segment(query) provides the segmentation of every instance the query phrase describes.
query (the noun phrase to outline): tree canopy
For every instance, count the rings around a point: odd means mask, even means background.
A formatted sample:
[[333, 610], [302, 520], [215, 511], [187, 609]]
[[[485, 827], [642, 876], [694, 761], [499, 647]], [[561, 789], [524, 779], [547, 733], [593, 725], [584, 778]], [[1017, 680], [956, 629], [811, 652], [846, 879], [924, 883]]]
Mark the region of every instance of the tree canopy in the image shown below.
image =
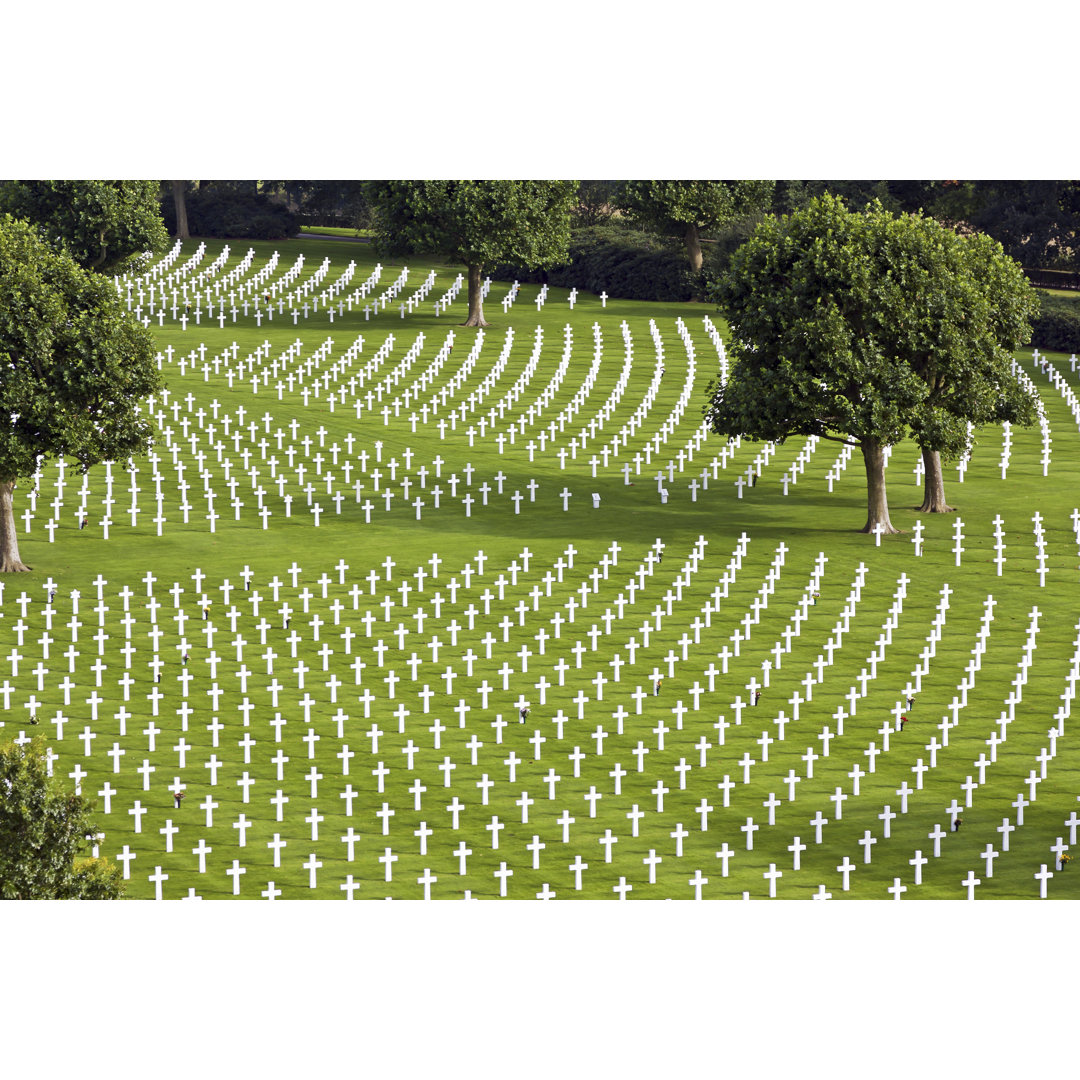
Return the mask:
[[769, 210], [775, 184], [772, 180], [646, 180], [624, 182], [618, 186], [617, 204], [643, 226], [657, 231], [682, 235], [693, 271], [701, 269], [703, 260], [700, 244], [700, 232], [718, 227], [736, 219]]
[[22, 745], [11, 743], [0, 745], [0, 900], [72, 899], [116, 899], [124, 892], [119, 867], [88, 856], [88, 839], [98, 830], [91, 816], [93, 805], [85, 796], [65, 791], [59, 780], [48, 775], [44, 740], [39, 738]]
[[706, 415], [717, 433], [781, 442], [791, 435], [814, 435], [860, 446], [868, 479], [868, 513], [865, 528], [892, 531], [885, 491], [883, 450], [914, 431], [940, 449], [955, 450], [967, 424], [1012, 416], [1023, 422], [1032, 406], [1013, 374], [1011, 352], [1027, 339], [1038, 300], [1019, 269], [988, 236], [961, 237], [921, 214], [893, 215], [874, 202], [857, 214], [847, 210], [840, 198], [825, 194], [787, 217], [766, 219], [734, 256], [730, 270], [717, 283], [715, 297], [731, 326], [732, 373], [726, 384], [713, 389]]
[[110, 279], [81, 269], [69, 256], [44, 244], [30, 224], [0, 216], [0, 570], [27, 569], [19, 560], [10, 498], [16, 480], [33, 475], [40, 457], [67, 455], [84, 468], [103, 460], [121, 458], [146, 450], [151, 430], [148, 420], [137, 412], [137, 403], [163, 385], [155, 363], [154, 337], [127, 312]]
[[0, 211], [32, 223], [38, 227], [43, 238], [54, 247], [65, 252], [83, 268], [103, 273], [120, 273], [133, 268], [145, 253], [160, 251], [167, 246], [168, 237], [159, 206], [159, 185], [157, 181], [36, 180], [32, 181], [6, 181], [0, 185]]
[[364, 192], [375, 213], [376, 247], [384, 255], [439, 254], [468, 268], [469, 312], [465, 325], [484, 326], [480, 280], [485, 266], [504, 261], [531, 268], [552, 265], [566, 258], [570, 232], [570, 211], [576, 200], [577, 184], [572, 181], [411, 180], [407, 181], [369, 181]]

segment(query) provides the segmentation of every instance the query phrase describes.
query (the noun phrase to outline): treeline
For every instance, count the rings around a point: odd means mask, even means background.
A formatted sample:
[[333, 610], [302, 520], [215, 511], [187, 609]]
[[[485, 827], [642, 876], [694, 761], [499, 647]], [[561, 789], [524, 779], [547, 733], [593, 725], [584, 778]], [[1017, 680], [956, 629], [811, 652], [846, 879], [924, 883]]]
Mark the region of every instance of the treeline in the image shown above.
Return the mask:
[[[841, 196], [850, 210], [858, 210], [875, 201], [891, 212], [921, 212], [960, 233], [983, 232], [1000, 242], [1006, 253], [1028, 270], [1080, 270], [1080, 181], [901, 180], [652, 181], [579, 180], [570, 213], [570, 240], [564, 255], [536, 268], [504, 261], [484, 269], [498, 279], [576, 287], [624, 299], [678, 301], [708, 298], [734, 252], [766, 215], [794, 213], [825, 193]], [[274, 239], [297, 235], [302, 225], [371, 228], [379, 225], [366, 182], [334, 180], [222, 180], [162, 182], [162, 212], [172, 235]], [[1041, 348], [1080, 351], [1080, 299], [1043, 294], [1043, 314], [1036, 322], [1033, 343]]]
[[185, 238], [193, 236], [263, 239], [280, 239], [295, 236], [303, 225], [363, 228], [370, 224], [371, 212], [362, 192], [362, 181], [224, 180], [162, 181], [161, 213], [171, 234]]

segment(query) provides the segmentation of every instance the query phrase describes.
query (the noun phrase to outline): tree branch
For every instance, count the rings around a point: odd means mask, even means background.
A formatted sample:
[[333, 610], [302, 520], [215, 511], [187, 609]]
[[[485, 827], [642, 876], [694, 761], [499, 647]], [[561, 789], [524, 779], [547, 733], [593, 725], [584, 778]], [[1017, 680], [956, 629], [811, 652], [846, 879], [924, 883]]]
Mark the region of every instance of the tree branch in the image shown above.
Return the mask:
[[839, 436], [830, 435], [820, 431], [815, 433], [819, 437], [830, 441], [834, 441], [855, 447], [859, 447], [862, 445], [859, 441]]

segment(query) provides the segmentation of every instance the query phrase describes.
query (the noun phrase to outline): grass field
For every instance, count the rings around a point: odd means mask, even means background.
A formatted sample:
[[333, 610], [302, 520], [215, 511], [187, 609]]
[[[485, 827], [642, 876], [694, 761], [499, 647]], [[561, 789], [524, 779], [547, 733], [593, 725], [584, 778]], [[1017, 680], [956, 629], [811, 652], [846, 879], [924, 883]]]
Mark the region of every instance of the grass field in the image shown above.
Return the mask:
[[[504, 314], [507, 283], [491, 284], [484, 335], [462, 327], [466, 290], [436, 315], [460, 268], [420, 259], [377, 315], [363, 312], [403, 274], [386, 264], [366, 296], [347, 301], [376, 270], [370, 246], [302, 240], [234, 245], [202, 286], [225, 280], [226, 325], [191, 298], [186, 330], [170, 311], [153, 319], [169, 394], [151, 405], [160, 427], [153, 458], [93, 469], [86, 479], [46, 463], [32, 508], [25, 484], [18, 495], [21, 555], [35, 570], [3, 581], [3, 737], [44, 736], [56, 771], [98, 799], [99, 853], [127, 861], [129, 897], [580, 898], [1038, 898], [1042, 879], [1049, 899], [1080, 896], [1080, 868], [1058, 869], [1057, 857], [1075, 839], [1078, 769], [1070, 707], [1080, 669], [1076, 377], [1067, 357], [1049, 355], [1058, 382], [1026, 352], [1018, 359], [1043, 401], [1052, 454], [1044, 467], [1041, 429], [1013, 430], [1003, 479], [1001, 428], [979, 430], [965, 474], [946, 470], [953, 515], [919, 515], [915, 446], [896, 446], [886, 472], [896, 537], [861, 536], [866, 490], [860, 461], [842, 462], [835, 443], [729, 444], [701, 430], [706, 385], [720, 371], [725, 324], [707, 305], [618, 302], [552, 288], [540, 309], [531, 284]], [[269, 320], [253, 308], [294, 267]], [[221, 256], [224, 244], [209, 241], [189, 280]], [[340, 280], [332, 324], [322, 294]], [[995, 521], [1001, 527], [1004, 563], [995, 563]], [[402, 318], [399, 305], [420, 289], [423, 297]], [[187, 242], [172, 270], [196, 252]]]

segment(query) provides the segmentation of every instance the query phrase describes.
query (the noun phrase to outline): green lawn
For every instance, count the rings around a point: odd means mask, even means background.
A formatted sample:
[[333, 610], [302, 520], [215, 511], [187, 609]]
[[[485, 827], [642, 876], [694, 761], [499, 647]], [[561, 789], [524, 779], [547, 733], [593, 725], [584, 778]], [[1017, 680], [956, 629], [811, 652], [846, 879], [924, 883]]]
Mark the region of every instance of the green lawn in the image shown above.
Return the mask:
[[305, 226], [301, 226], [301, 233], [308, 234], [340, 236], [351, 238], [370, 237], [372, 234], [372, 230], [337, 227]]
[[[32, 731], [47, 737], [60, 776], [82, 770], [82, 789], [98, 797], [102, 856], [134, 852], [127, 895], [152, 898], [159, 866], [166, 898], [275, 895], [291, 898], [461, 897], [656, 898], [768, 898], [773, 869], [776, 896], [887, 899], [897, 878], [906, 898], [964, 898], [973, 871], [976, 898], [1037, 898], [1039, 873], [1077, 808], [1077, 758], [1068, 717], [1078, 666], [1077, 423], [1063, 394], [1025, 352], [1019, 361], [1044, 402], [1053, 452], [1044, 477], [1040, 429], [1014, 430], [1006, 479], [1001, 479], [1001, 429], [980, 430], [962, 483], [950, 467], [946, 486], [959, 515], [919, 516], [913, 445], [898, 445], [887, 469], [893, 521], [905, 531], [880, 543], [856, 531], [866, 516], [862, 465], [855, 458], [828, 484], [839, 447], [796, 440], [775, 449], [753, 488], [736, 488], [763, 448], [698, 436], [706, 387], [720, 363], [705, 319], [726, 335], [721, 318], [704, 305], [642, 304], [551, 290], [540, 312], [534, 284], [503, 314], [507, 283], [492, 283], [484, 335], [463, 327], [464, 288], [445, 315], [433, 311], [461, 268], [418, 259], [399, 295], [366, 320], [363, 300], [330, 323], [324, 303], [294, 324], [288, 307], [257, 327], [254, 315], [156, 327], [169, 389], [157, 444], [163, 524], [150, 460], [140, 459], [134, 480], [115, 464], [110, 538], [103, 538], [104, 465], [88, 475], [87, 528], [78, 529], [82, 479], [68, 469], [53, 543], [46, 529], [57, 493], [57, 466], [46, 466], [22, 555], [35, 571], [3, 581], [4, 738]], [[315, 296], [356, 264], [340, 302], [375, 269], [369, 246], [301, 240], [231, 244], [219, 280], [255, 249], [245, 280], [280, 254], [262, 293], [304, 257], [292, 290], [330, 263]], [[1045, 764], [1046, 774], [1004, 850], [1001, 826]], [[904, 732], [881, 733], [910, 684], [921, 683]], [[1076, 866], [1047, 879], [1049, 898], [1080, 896]], [[398, 308], [432, 270], [436, 283], [404, 319]], [[1045, 582], [1039, 580], [1033, 519], [1045, 529]], [[996, 516], [1004, 527], [1004, 572], [993, 563]], [[372, 295], [386, 291], [403, 268], [385, 263]], [[745, 704], [767, 661], [773, 666], [758, 705]], [[1074, 394], [1078, 383], [1065, 358], [1050, 356]], [[958, 516], [964, 532], [961, 566], [955, 565], [953, 533]], [[949, 832], [953, 799], [963, 808], [961, 830]], [[197, 274], [225, 245], [209, 241]], [[47, 581], [58, 587], [53, 613], [45, 607]], [[187, 797], [177, 810], [169, 787], [179, 782]], [[785, 497], [780, 477], [803, 465]], [[210, 532], [208, 488], [219, 516]], [[911, 539], [923, 520], [922, 555]], [[39, 727], [26, 723], [33, 695]]]

